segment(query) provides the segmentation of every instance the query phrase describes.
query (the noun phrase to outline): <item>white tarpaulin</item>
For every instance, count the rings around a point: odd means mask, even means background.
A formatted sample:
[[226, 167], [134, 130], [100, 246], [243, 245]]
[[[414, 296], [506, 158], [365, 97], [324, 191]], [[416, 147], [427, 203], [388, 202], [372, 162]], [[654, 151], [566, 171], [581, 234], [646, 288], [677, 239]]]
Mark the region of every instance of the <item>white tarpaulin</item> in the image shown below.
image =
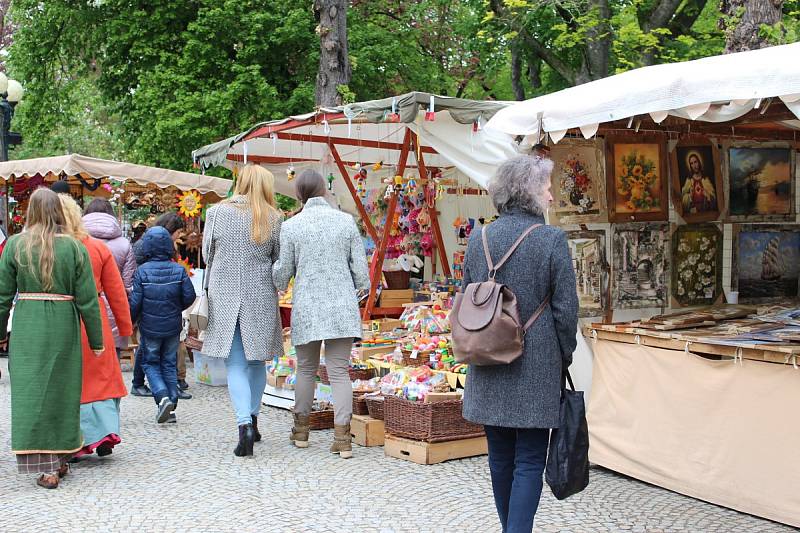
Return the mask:
[[649, 114], [657, 124], [669, 115], [707, 122], [724, 122], [736, 119], [762, 105], [767, 98], [780, 98], [792, 112], [800, 118], [800, 43], [712, 57], [686, 62], [655, 65], [630, 71], [525, 101], [499, 111], [487, 124], [487, 128], [515, 135], [541, 135], [539, 129], [549, 134], [554, 143], [561, 139], [568, 129], [580, 128], [585, 137], [591, 137], [601, 123]]
[[0, 163], [0, 180], [6, 180], [12, 177], [17, 177], [52, 174], [70, 176], [81, 176], [85, 179], [111, 178], [123, 181], [133, 181], [141, 185], [152, 183], [162, 188], [174, 186], [183, 191], [196, 190], [204, 194], [212, 192], [224, 199], [231, 185], [231, 181], [219, 178], [197, 174], [128, 163], [100, 159], [74, 154], [69, 155], [21, 160], [14, 160]]

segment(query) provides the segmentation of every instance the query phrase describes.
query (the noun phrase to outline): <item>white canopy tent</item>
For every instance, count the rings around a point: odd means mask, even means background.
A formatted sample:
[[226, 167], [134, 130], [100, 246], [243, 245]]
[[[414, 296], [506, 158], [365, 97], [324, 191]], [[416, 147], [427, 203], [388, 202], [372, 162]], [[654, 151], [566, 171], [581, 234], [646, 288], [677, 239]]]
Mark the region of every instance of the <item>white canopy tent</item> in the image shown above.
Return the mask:
[[800, 129], [800, 99], [800, 43], [677, 63], [661, 64], [634, 70], [525, 101], [499, 111], [487, 124], [487, 128], [509, 134], [531, 136], [529, 142], [533, 142], [547, 134], [555, 144], [571, 129], [578, 128], [586, 139], [592, 137], [603, 123], [647, 117], [658, 125], [670, 117], [713, 123], [730, 122], [755, 111], [764, 116], [772, 99], [779, 99], [794, 116], [783, 116], [779, 123], [786, 128]]
[[121, 181], [132, 181], [140, 185], [154, 184], [162, 188], [174, 186], [183, 191], [196, 190], [204, 194], [213, 193], [223, 199], [232, 185], [230, 180], [197, 174], [130, 163], [99, 159], [76, 154], [23, 160], [14, 160], [0, 163], [0, 180], [8, 180], [12, 178], [30, 177], [38, 174], [44, 176], [64, 177], [79, 176], [86, 179], [112, 178]]

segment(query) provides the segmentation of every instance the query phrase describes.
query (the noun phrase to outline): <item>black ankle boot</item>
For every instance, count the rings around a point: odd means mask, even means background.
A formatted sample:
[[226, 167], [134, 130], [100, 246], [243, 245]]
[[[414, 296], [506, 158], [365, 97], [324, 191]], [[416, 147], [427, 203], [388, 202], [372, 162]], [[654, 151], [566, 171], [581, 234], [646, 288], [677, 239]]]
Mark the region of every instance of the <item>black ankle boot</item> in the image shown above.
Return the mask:
[[257, 415], [251, 415], [252, 423], [253, 428], [255, 437], [253, 441], [258, 442], [262, 440], [262, 437], [258, 429], [257, 419]]
[[239, 425], [239, 441], [237, 446], [234, 451], [234, 454], [239, 457], [249, 456], [253, 456], [253, 447], [255, 436], [252, 424]]

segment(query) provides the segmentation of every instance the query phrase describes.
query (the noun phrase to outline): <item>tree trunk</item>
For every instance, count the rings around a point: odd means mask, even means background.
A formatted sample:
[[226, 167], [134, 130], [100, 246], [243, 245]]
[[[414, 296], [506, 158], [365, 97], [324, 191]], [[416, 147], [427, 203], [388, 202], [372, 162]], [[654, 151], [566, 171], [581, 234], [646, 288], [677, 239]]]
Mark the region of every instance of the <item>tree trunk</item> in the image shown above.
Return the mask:
[[531, 87], [534, 89], [539, 89], [542, 87], [541, 72], [542, 60], [537, 56], [528, 57], [528, 61], [529, 69], [528, 73]]
[[609, 64], [611, 49], [611, 32], [609, 28], [609, 22], [611, 15], [608, 3], [608, 0], [590, 0], [590, 11], [596, 11], [599, 24], [588, 29], [587, 31], [586, 58], [589, 64], [588, 68], [592, 79], [596, 80], [606, 77], [609, 72]]
[[526, 99], [525, 90], [521, 80], [522, 74], [522, 58], [518, 44], [514, 43], [511, 48], [511, 80], [515, 98], [518, 101], [522, 101]]
[[773, 26], [782, 21], [782, 14], [783, 0], [721, 0], [720, 9], [723, 15], [719, 26], [726, 32], [726, 44], [725, 53], [738, 52], [768, 47], [775, 43], [769, 43], [768, 38], [760, 34], [760, 28], [764, 25]]
[[338, 87], [348, 85], [351, 78], [351, 71], [348, 54], [347, 27], [347, 0], [315, 0], [314, 5], [315, 15], [319, 23], [317, 29], [321, 44], [320, 62], [316, 86], [316, 104], [320, 106], [334, 106], [342, 104], [342, 96]]

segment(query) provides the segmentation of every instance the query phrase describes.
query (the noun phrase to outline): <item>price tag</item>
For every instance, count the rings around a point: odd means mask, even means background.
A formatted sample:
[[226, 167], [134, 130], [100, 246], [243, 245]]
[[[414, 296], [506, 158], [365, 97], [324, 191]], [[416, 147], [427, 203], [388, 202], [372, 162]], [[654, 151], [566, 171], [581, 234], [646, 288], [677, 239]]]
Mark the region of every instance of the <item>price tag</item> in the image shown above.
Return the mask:
[[419, 353], [417, 349], [416, 349], [414, 350], [413, 350], [410, 356], [411, 359], [417, 359], [418, 357], [418, 353]]

